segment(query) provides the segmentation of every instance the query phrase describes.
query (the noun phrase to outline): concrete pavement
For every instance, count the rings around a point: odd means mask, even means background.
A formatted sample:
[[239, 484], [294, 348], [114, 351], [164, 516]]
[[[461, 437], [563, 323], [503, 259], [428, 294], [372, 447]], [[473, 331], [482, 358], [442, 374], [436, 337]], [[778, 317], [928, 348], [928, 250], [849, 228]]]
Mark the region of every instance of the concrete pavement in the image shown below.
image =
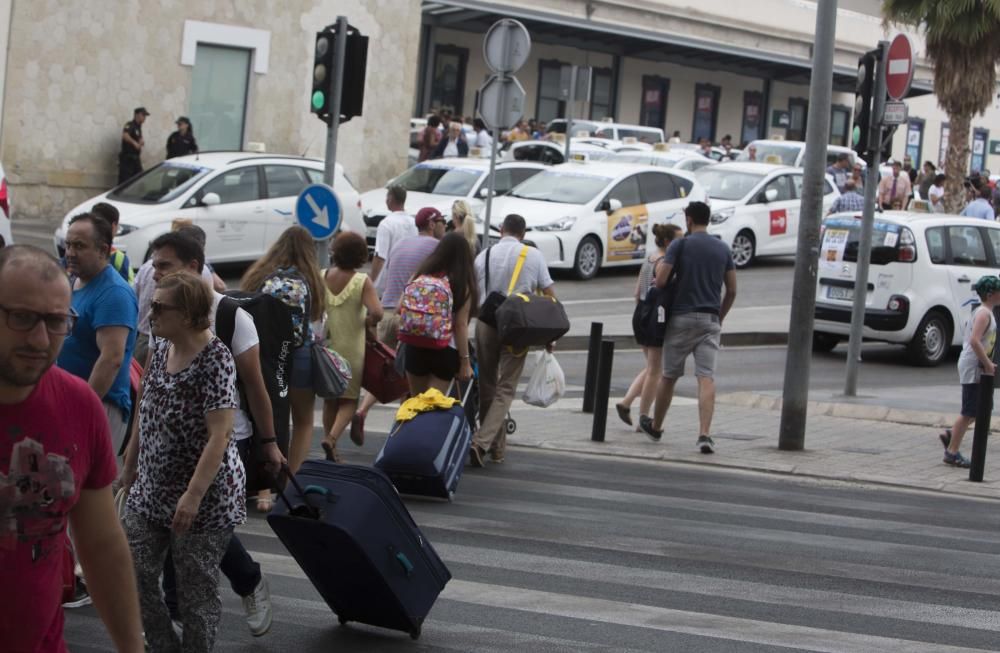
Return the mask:
[[[581, 412], [581, 399], [563, 399], [547, 409], [536, 408], [517, 400], [511, 411], [518, 428], [509, 438], [509, 457], [516, 457], [521, 447], [732, 468], [919, 489], [1000, 500], [1000, 467], [988, 455], [984, 483], [968, 482], [968, 471], [944, 465], [942, 447], [938, 439], [939, 426], [950, 422], [954, 416], [944, 413], [908, 411], [901, 408], [857, 401], [816, 402], [810, 409], [804, 450], [795, 453], [777, 449], [780, 415], [780, 397], [775, 394], [739, 393], [719, 396], [712, 427], [718, 451], [711, 455], [701, 454], [694, 445], [698, 431], [698, 412], [696, 399], [676, 397], [666, 420], [663, 440], [656, 444], [619, 420], [611, 400], [604, 442], [591, 442], [593, 416]], [[376, 406], [369, 415], [366, 429], [388, 432], [395, 408]], [[970, 430], [961, 449], [968, 456], [971, 450], [972, 434]], [[958, 386], [949, 389], [948, 397], [954, 396]], [[998, 454], [995, 443], [992, 454], [995, 461]], [[637, 423], [635, 407], [631, 417]]]

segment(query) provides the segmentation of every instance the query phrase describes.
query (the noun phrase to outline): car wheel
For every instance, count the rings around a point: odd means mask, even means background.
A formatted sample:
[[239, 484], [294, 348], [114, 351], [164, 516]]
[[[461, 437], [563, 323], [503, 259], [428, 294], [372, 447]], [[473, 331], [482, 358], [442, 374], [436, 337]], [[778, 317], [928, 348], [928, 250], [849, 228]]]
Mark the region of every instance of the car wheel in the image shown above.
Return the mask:
[[578, 247], [576, 252], [573, 271], [580, 280], [588, 280], [593, 278], [597, 273], [600, 267], [602, 256], [601, 246], [598, 240], [593, 236], [587, 236], [582, 241]]
[[754, 258], [755, 254], [755, 240], [753, 234], [748, 230], [742, 230], [736, 236], [732, 244], [732, 255], [735, 267], [741, 269], [750, 265]]
[[812, 349], [814, 352], [827, 353], [833, 350], [840, 341], [840, 337], [836, 335], [822, 332], [814, 332], [813, 334]]
[[951, 345], [951, 327], [948, 318], [940, 312], [931, 310], [921, 321], [909, 346], [910, 359], [915, 365], [927, 367], [939, 365], [947, 355]]

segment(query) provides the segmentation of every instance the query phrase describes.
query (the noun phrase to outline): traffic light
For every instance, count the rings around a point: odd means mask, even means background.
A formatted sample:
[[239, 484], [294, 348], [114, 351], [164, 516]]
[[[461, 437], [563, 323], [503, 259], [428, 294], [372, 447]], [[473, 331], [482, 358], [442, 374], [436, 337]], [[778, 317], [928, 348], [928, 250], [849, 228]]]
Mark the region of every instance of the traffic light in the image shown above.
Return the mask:
[[856, 94], [852, 129], [851, 134], [851, 145], [853, 149], [859, 156], [867, 161], [872, 147], [870, 140], [871, 124], [872, 118], [876, 59], [874, 54], [869, 52], [859, 58], [856, 88]]
[[332, 111], [330, 94], [331, 80], [333, 72], [334, 44], [334, 33], [328, 29], [316, 34], [316, 38], [312, 84], [312, 91], [310, 97], [310, 111], [325, 121], [329, 122], [329, 117]]

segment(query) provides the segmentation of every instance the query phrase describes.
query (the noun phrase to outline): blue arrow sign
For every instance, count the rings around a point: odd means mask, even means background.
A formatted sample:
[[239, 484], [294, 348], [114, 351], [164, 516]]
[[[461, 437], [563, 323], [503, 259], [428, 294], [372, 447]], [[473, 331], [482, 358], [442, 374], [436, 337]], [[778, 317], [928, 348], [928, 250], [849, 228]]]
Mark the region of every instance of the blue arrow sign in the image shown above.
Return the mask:
[[296, 201], [295, 208], [295, 215], [300, 225], [307, 229], [315, 240], [326, 240], [334, 234], [339, 226], [342, 218], [342, 212], [340, 202], [334, 191], [330, 187], [323, 184], [315, 184], [307, 187], [301, 192]]

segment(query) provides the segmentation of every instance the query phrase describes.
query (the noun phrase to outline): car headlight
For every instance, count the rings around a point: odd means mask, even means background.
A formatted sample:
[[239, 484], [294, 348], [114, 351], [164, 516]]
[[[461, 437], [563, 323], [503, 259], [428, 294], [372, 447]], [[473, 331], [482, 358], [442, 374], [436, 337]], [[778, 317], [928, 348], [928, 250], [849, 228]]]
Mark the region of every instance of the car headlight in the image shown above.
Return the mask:
[[551, 223], [533, 228], [536, 231], [546, 232], [557, 231], [565, 231], [571, 229], [575, 223], [577, 219], [575, 216], [566, 216]]
[[713, 224], [721, 224], [727, 220], [735, 214], [735, 207], [722, 209], [713, 213], [710, 218], [710, 222]]
[[135, 231], [139, 229], [139, 227], [132, 225], [121, 223], [119, 223], [118, 230], [116, 234], [116, 237], [124, 236]]

